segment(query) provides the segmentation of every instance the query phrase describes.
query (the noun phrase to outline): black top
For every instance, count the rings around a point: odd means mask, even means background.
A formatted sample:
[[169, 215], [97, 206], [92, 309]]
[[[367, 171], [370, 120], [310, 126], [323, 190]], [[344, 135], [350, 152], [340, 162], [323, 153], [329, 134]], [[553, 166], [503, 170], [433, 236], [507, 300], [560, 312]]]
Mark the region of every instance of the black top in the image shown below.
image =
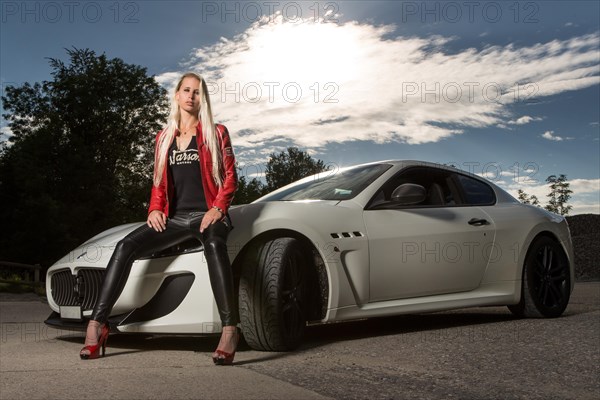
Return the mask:
[[177, 149], [176, 140], [174, 140], [169, 150], [169, 169], [173, 178], [174, 188], [174, 193], [172, 209], [173, 214], [177, 212], [202, 211], [207, 211], [207, 207], [201, 177], [201, 165], [199, 161], [199, 157], [196, 136], [193, 136], [186, 150], [181, 151]]

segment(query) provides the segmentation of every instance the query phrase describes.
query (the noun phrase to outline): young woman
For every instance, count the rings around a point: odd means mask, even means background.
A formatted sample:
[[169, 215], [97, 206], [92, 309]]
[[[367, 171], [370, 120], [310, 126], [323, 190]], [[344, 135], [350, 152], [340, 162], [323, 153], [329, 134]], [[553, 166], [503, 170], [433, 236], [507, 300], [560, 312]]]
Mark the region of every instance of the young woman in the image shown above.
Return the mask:
[[202, 241], [211, 283], [223, 328], [219, 345], [213, 355], [213, 362], [219, 365], [232, 364], [239, 336], [236, 326], [239, 321], [231, 268], [227, 252], [226, 241], [231, 225], [227, 212], [237, 186], [235, 160], [228, 132], [225, 126], [214, 123], [206, 84], [202, 77], [193, 73], [185, 73], [179, 81], [172, 99], [170, 116], [163, 130], [157, 133], [153, 181], [147, 224], [133, 231], [118, 243], [108, 265], [100, 294], [87, 327], [85, 346], [80, 353], [81, 359], [92, 359], [104, 355], [105, 347], [109, 332], [107, 321], [113, 306], [122, 291], [134, 260], [194, 237]]

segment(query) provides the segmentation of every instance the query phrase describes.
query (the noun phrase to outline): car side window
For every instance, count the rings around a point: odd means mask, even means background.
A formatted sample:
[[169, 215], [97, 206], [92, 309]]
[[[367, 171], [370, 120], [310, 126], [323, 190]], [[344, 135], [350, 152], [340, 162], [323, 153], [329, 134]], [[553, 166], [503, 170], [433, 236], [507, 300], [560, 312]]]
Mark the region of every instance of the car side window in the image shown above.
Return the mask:
[[490, 186], [479, 180], [464, 175], [458, 174], [457, 177], [464, 193], [465, 200], [468, 205], [491, 205], [495, 204], [496, 200], [494, 191]]
[[400, 172], [385, 183], [379, 191], [374, 196], [367, 207], [373, 209], [399, 208], [391, 199], [392, 192], [399, 186], [406, 183], [416, 184], [424, 187], [426, 194], [425, 200], [418, 204], [407, 206], [400, 206], [400, 208], [440, 207], [451, 206], [457, 203], [455, 189], [452, 188], [451, 172], [428, 167], [411, 167]]

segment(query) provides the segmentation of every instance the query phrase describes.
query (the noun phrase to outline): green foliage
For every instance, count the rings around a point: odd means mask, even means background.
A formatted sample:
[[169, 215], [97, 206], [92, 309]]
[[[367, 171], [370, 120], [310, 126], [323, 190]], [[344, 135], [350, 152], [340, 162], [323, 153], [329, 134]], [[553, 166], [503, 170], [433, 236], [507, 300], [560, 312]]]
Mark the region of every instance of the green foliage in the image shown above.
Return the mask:
[[267, 193], [267, 188], [261, 181], [256, 178], [252, 178], [251, 180], [244, 176], [240, 176], [238, 180], [238, 187], [234, 199], [233, 204], [248, 204], [262, 196]]
[[533, 195], [529, 195], [522, 190], [520, 188], [518, 191], [518, 200], [523, 203], [525, 204], [529, 204], [537, 206], [540, 204], [538, 199], [537, 196]]
[[549, 199], [549, 203], [545, 207], [546, 210], [562, 215], [567, 215], [572, 208], [572, 206], [567, 204], [567, 203], [571, 197], [572, 190], [568, 189], [570, 185], [567, 181], [566, 175], [562, 174], [558, 177], [551, 175], [545, 181], [550, 184], [550, 192], [547, 196]]
[[[567, 204], [571, 197], [572, 190], [568, 189], [570, 185], [567, 181], [566, 175], [562, 174], [558, 177], [552, 175], [547, 178], [546, 181], [550, 186], [550, 191], [547, 195], [549, 202], [544, 208], [549, 211], [553, 212], [560, 215], [567, 215], [572, 208], [572, 205]], [[539, 200], [535, 195], [529, 195], [519, 188], [518, 193], [518, 200], [525, 204], [530, 204], [541, 207]]]
[[327, 168], [322, 160], [315, 160], [306, 152], [302, 151], [295, 147], [289, 147], [286, 152], [282, 152], [278, 154], [272, 153], [267, 163], [265, 177], [267, 183], [266, 185], [260, 180], [255, 177], [251, 179], [241, 175], [241, 168], [237, 167], [239, 176], [238, 181], [238, 188], [235, 195], [234, 204], [247, 204], [270, 192], [297, 180], [330, 169]]
[[129, 64], [118, 58], [111, 59], [87, 49], [67, 50], [68, 63], [50, 58], [52, 80], [33, 84], [26, 83], [18, 87], [8, 86], [2, 98], [12, 136], [0, 155], [0, 219], [3, 227], [11, 227], [11, 232], [0, 239], [0, 259], [47, 265], [94, 234], [118, 224], [143, 219], [151, 185], [154, 136], [167, 115], [168, 106], [165, 92], [143, 67]]
[[329, 169], [322, 160], [315, 160], [306, 152], [302, 151], [295, 147], [288, 147], [287, 151], [283, 151], [278, 154], [272, 153], [266, 167], [266, 179], [268, 191], [273, 191], [290, 183], [305, 177], [325, 171]]

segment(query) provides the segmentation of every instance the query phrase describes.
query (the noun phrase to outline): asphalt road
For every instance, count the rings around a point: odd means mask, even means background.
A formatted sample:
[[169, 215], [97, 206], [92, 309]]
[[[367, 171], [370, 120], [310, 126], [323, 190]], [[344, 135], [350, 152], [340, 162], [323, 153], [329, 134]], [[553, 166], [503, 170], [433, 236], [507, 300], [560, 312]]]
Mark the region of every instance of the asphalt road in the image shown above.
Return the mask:
[[107, 358], [82, 362], [77, 355], [83, 343], [83, 334], [47, 328], [42, 322], [50, 312], [48, 306], [33, 296], [0, 296], [0, 399], [190, 399], [195, 398], [218, 399], [437, 399], [600, 399], [600, 283], [577, 283], [569, 306], [562, 318], [521, 320], [513, 318], [505, 307], [465, 309], [449, 312], [377, 319], [309, 328], [306, 344], [296, 351], [289, 353], [267, 353], [252, 351], [245, 345], [240, 346], [234, 367], [214, 367], [210, 356], [218, 341], [216, 337], [161, 337], [122, 335], [110, 335]]

